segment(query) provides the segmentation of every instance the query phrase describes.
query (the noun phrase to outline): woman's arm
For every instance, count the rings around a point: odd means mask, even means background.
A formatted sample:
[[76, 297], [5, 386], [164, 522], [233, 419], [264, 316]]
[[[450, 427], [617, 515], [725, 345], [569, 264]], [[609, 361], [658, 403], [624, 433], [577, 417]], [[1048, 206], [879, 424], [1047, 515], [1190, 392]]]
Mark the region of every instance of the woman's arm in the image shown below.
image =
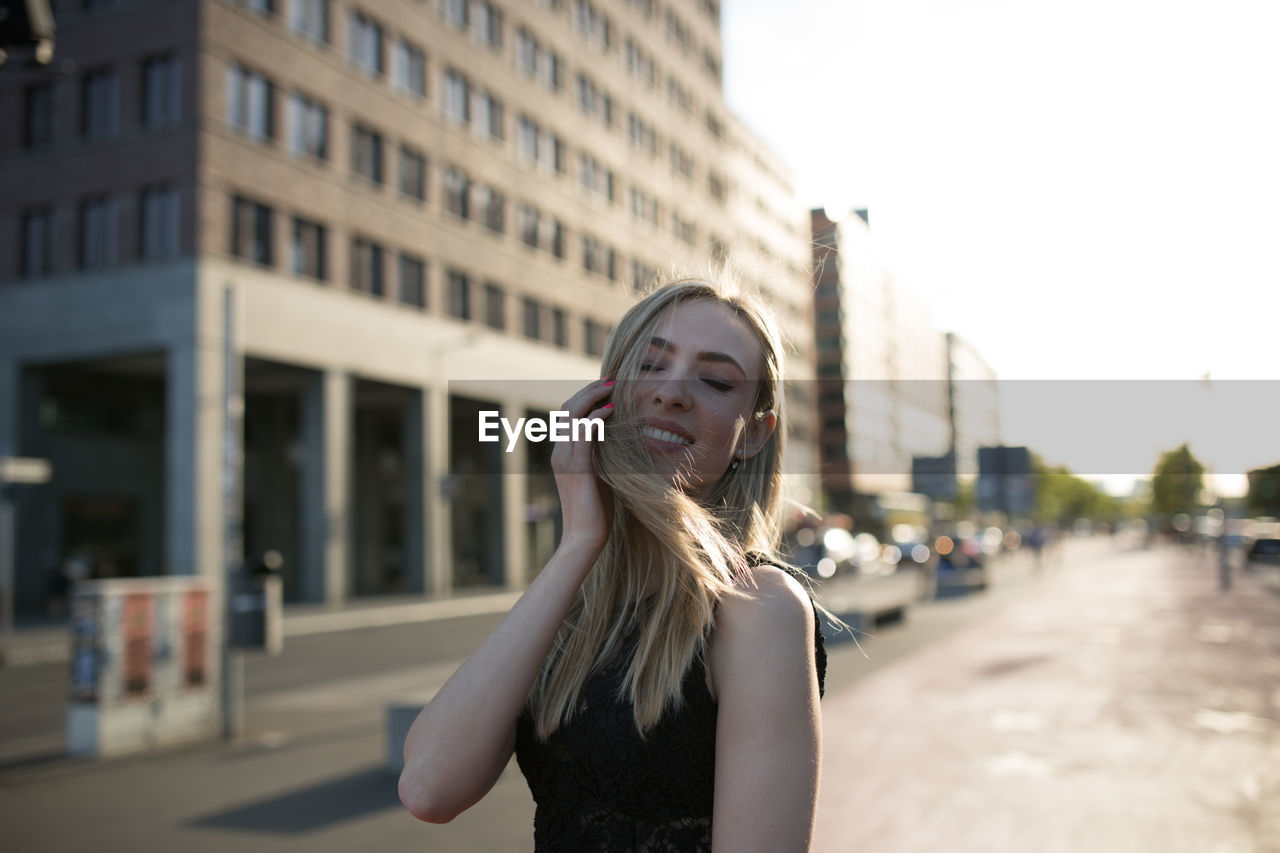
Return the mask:
[[[567, 613], [607, 539], [611, 510], [594, 471], [589, 442], [559, 442], [551, 455], [561, 501], [565, 533], [555, 554], [489, 637], [446, 682], [418, 716], [406, 736], [404, 751], [405, 764], [398, 784], [401, 801], [419, 819], [435, 823], [448, 822], [482, 798], [492, 788], [511, 757], [514, 747], [517, 718]], [[596, 407], [609, 395], [611, 384], [601, 380], [586, 387], [562, 407], [573, 417], [606, 416], [609, 410]]]
[[722, 599], [711, 649], [712, 681], [718, 703], [713, 838], [713, 851], [788, 853], [810, 849], [819, 780], [821, 739], [818, 687], [814, 661], [814, 613], [807, 594], [796, 581], [777, 568], [762, 567], [755, 570], [756, 588], [744, 590], [745, 597]]

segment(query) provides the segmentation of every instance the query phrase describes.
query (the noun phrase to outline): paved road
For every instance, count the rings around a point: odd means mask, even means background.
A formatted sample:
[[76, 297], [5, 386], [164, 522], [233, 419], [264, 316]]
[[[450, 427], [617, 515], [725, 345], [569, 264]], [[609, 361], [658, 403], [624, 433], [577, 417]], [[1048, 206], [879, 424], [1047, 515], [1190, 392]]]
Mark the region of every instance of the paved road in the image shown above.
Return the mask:
[[[826, 751], [818, 849], [913, 851], [945, 843], [948, 850], [1266, 850], [1280, 834], [1260, 800], [1278, 791], [1265, 761], [1276, 767], [1277, 703], [1260, 684], [1278, 685], [1280, 601], [1243, 582], [1221, 597], [1208, 570], [1171, 551], [1119, 553], [1108, 543], [1088, 543], [1037, 578], [1016, 562], [1006, 564], [989, 594], [917, 607], [904, 626], [888, 626], [863, 644], [870, 659], [850, 643], [833, 648], [830, 687], [824, 706]], [[0, 822], [13, 849], [76, 850], [158, 849], [275, 851], [416, 848], [442, 852], [529, 850], [532, 804], [521, 776], [511, 767], [487, 798], [452, 824], [438, 828], [414, 822], [397, 804], [393, 779], [383, 771], [382, 706], [387, 696], [431, 690], [488, 628], [484, 618], [410, 627], [299, 638], [284, 657], [250, 666], [249, 737], [237, 746], [211, 745], [107, 762], [81, 762], [37, 754], [0, 761]]]

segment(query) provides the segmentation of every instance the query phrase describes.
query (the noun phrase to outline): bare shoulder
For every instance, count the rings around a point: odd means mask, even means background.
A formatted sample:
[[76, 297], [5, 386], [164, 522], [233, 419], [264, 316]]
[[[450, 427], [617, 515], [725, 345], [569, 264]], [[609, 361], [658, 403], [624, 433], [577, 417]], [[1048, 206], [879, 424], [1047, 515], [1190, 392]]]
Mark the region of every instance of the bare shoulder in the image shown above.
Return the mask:
[[814, 616], [808, 593], [797, 580], [776, 567], [762, 566], [752, 569], [754, 582], [741, 584], [738, 594], [722, 597], [710, 646], [709, 688], [718, 702], [725, 698], [727, 691], [739, 692], [753, 684], [777, 683], [777, 678], [812, 672]]
[[762, 565], [752, 569], [748, 580], [739, 586], [738, 595], [728, 596], [721, 601], [716, 632], [724, 630], [731, 632], [782, 629], [811, 625], [813, 614], [809, 594], [797, 580], [786, 572], [774, 566]]

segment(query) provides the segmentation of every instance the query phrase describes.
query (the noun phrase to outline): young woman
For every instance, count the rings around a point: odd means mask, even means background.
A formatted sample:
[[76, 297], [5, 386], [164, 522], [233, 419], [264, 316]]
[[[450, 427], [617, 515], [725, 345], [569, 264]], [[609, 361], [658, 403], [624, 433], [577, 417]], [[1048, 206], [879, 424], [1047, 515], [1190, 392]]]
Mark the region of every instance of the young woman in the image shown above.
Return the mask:
[[399, 796], [418, 819], [448, 822], [488, 793], [515, 752], [536, 801], [536, 851], [805, 851], [810, 844], [819, 776], [820, 729], [818, 704], [825, 661], [812, 600], [792, 575], [774, 565], [779, 528], [782, 449], [782, 344], [765, 310], [709, 281], [688, 278], [657, 290], [624, 315], [605, 348], [603, 379], [590, 383], [562, 405], [572, 416], [605, 418], [605, 441], [559, 443], [551, 456], [563, 513], [564, 534], [556, 552], [492, 634], [427, 704], [407, 735]]

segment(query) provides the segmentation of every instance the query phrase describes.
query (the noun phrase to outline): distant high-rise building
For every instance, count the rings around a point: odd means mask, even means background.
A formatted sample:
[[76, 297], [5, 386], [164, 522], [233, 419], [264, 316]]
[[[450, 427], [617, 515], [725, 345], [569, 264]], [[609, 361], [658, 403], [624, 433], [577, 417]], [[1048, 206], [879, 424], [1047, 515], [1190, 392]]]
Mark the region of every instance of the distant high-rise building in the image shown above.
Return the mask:
[[[702, 271], [724, 259], [777, 309], [796, 349], [788, 372], [794, 447], [788, 466], [804, 490], [814, 462], [808, 225], [786, 168], [726, 109], [722, 92], [719, 4], [713, 0], [658, 3], [641, 0], [158, 0], [58, 3], [58, 55], [49, 67], [0, 77], [0, 183], [0, 454], [46, 457], [54, 480], [19, 497], [17, 607], [26, 612], [43, 607], [45, 566], [76, 555], [102, 576], [196, 573], [219, 577], [242, 535], [245, 553], [282, 552], [286, 600], [336, 603], [358, 595], [439, 594], [466, 585], [520, 586], [550, 553], [558, 526], [547, 444], [523, 444], [513, 454], [474, 440], [479, 410], [500, 408], [513, 417], [555, 406], [596, 373], [607, 333], [639, 291], [671, 271]], [[243, 501], [224, 490], [224, 470], [243, 482]]]
[[989, 372], [971, 348], [953, 336], [944, 336], [934, 325], [927, 302], [895, 277], [877, 254], [865, 209], [835, 221], [822, 210], [811, 211], [813, 237], [820, 452], [822, 456], [823, 487], [828, 508], [852, 514], [859, 523], [873, 523], [875, 495], [908, 491], [927, 482], [932, 497], [945, 499], [953, 494], [956, 453], [961, 454], [963, 471], [976, 471], [975, 445], [988, 441], [987, 418], [994, 415], [993, 400], [982, 391]]

